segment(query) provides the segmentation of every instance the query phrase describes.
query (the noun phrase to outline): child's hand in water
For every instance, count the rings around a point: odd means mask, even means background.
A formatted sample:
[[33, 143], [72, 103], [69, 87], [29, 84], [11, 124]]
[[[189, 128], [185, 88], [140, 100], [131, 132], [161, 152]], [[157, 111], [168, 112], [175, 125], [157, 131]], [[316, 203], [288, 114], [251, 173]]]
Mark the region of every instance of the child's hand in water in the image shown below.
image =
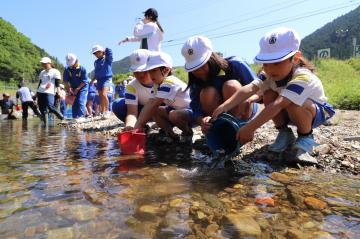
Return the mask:
[[247, 143], [248, 142], [252, 141], [254, 137], [254, 132], [250, 127], [246, 127], [249, 125], [246, 125], [244, 126], [238, 130], [236, 137], [240, 142], [241, 145], [243, 145]]
[[203, 133], [206, 134], [211, 126], [211, 121], [210, 123], [211, 117], [209, 116], [205, 116], [207, 117], [203, 117], [201, 120], [200, 126]]

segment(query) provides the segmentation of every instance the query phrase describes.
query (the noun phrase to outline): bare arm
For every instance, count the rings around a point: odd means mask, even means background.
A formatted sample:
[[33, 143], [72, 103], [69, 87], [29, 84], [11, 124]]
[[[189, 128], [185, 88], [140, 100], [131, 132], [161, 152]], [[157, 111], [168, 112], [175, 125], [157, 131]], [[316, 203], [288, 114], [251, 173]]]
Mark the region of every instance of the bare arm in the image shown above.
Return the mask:
[[124, 130], [130, 130], [134, 128], [137, 120], [138, 114], [138, 107], [139, 106], [135, 105], [128, 104], [127, 107], [127, 115], [125, 119], [125, 126]]
[[248, 84], [236, 91], [236, 93], [234, 94], [228, 99], [224, 102], [214, 111], [212, 116], [215, 118], [222, 113], [230, 110], [253, 95], [260, 89], [255, 85], [253, 84]]
[[163, 99], [161, 98], [151, 98], [146, 104], [142, 110], [136, 123], [134, 128], [143, 128], [146, 123], [150, 120], [157, 108], [158, 107], [163, 103]]

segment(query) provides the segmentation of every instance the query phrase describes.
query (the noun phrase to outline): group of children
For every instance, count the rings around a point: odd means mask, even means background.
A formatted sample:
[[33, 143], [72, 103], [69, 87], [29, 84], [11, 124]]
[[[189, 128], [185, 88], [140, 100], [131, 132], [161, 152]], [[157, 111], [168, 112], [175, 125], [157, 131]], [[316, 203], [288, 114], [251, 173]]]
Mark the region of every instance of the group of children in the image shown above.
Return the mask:
[[[267, 148], [271, 151], [279, 153], [284, 151], [290, 146], [295, 148], [299, 159], [308, 157], [312, 149], [316, 145], [312, 133], [313, 128], [318, 127], [334, 115], [334, 110], [327, 102], [322, 84], [314, 73], [314, 68], [302, 55], [300, 49], [300, 37], [294, 30], [283, 27], [275, 29], [265, 34], [260, 41], [260, 50], [253, 60], [262, 65], [260, 72], [256, 75], [246, 62], [237, 57], [224, 58], [215, 51], [210, 40], [203, 36], [195, 36], [188, 38], [180, 51], [185, 60], [184, 68], [188, 73], [188, 84], [185, 83], [172, 74], [173, 64], [172, 57], [159, 49], [163, 31], [159, 23], [157, 11], [152, 8], [144, 12], [144, 18], [134, 28], [134, 37], [127, 37], [119, 43], [130, 41], [141, 41], [141, 47], [130, 55], [131, 70], [135, 78], [126, 87], [124, 97], [114, 101], [112, 110], [117, 117], [125, 123], [124, 131], [144, 128], [149, 121], [155, 121], [160, 128], [158, 140], [169, 142], [177, 141], [184, 142], [191, 142], [193, 133], [192, 127], [198, 124], [205, 135], [212, 126], [212, 122], [224, 112], [231, 114], [237, 120], [245, 124], [237, 133], [236, 137], [242, 145], [253, 139], [255, 131], [271, 119], [279, 133], [274, 143]], [[67, 66], [63, 75], [66, 91], [76, 97], [72, 108], [73, 118], [84, 117], [92, 108], [85, 102], [94, 100], [94, 81], [100, 98], [100, 112], [106, 118], [110, 115], [108, 95], [112, 77], [112, 50], [95, 44], [91, 51], [96, 56], [94, 75], [89, 82], [86, 72], [75, 55], [70, 53], [66, 57]], [[43, 58], [42, 62], [45, 71], [41, 72], [38, 93], [39, 99], [44, 99], [43, 103], [39, 103], [41, 114], [46, 106], [61, 119], [62, 115], [49, 105], [50, 99], [45, 93], [55, 93], [61, 77], [59, 72], [48, 65], [50, 59]], [[183, 132], [178, 136], [172, 129], [176, 126]], [[264, 109], [258, 113], [258, 103], [264, 103]], [[294, 125], [297, 129], [297, 138], [289, 126]]]
[[[302, 55], [300, 49], [300, 36], [293, 30], [282, 26], [267, 33], [260, 40], [260, 50], [253, 60], [263, 66], [259, 74], [255, 74], [246, 62], [237, 57], [224, 58], [215, 52], [209, 39], [203, 36], [192, 36], [184, 43], [181, 52], [185, 60], [185, 69], [188, 73], [188, 81], [187, 85], [172, 74], [172, 58], [167, 54], [160, 51], [151, 51], [144, 49], [139, 49], [130, 54], [131, 70], [136, 78], [126, 88], [125, 99], [115, 100], [113, 111], [118, 118], [125, 122], [125, 130], [142, 129], [148, 121], [153, 120], [161, 128], [159, 138], [170, 142], [178, 138], [182, 141], [189, 142], [192, 137], [192, 129], [193, 125], [199, 125], [205, 135], [212, 125], [212, 121], [225, 112], [230, 113], [238, 120], [246, 123], [238, 132], [236, 137], [242, 145], [253, 139], [255, 131], [271, 119], [279, 133], [274, 143], [269, 146], [269, 150], [278, 153], [285, 151], [290, 146], [295, 148], [299, 159], [306, 159], [316, 144], [312, 134], [312, 129], [321, 125], [334, 115], [334, 110], [327, 102], [322, 84], [314, 73], [314, 68]], [[173, 130], [174, 125], [183, 131], [180, 136], [176, 135]], [[258, 112], [258, 103], [263, 103], [265, 107], [262, 111]], [[297, 138], [289, 126], [294, 125], [297, 129]]]

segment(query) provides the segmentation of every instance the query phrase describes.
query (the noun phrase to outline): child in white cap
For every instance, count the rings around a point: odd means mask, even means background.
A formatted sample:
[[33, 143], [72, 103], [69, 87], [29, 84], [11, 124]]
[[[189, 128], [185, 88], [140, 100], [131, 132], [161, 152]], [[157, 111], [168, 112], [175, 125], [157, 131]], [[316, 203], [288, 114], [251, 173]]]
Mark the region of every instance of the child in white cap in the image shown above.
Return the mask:
[[93, 83], [97, 79], [97, 89], [99, 94], [100, 100], [100, 111], [104, 119], [110, 117], [109, 104], [108, 93], [110, 89], [110, 84], [112, 80], [112, 67], [113, 57], [112, 50], [108, 48], [105, 48], [99, 45], [93, 45], [92, 52], [95, 56], [97, 58], [94, 63], [94, 77], [92, 80]]
[[72, 53], [68, 53], [65, 58], [66, 58], [66, 64], [67, 66], [64, 71], [63, 77], [67, 92], [71, 95], [73, 95], [76, 97], [74, 102], [72, 106], [72, 117], [81, 121], [85, 116], [87, 111], [86, 109], [86, 105], [88, 90], [89, 81], [87, 75], [86, 69], [82, 66], [81, 66], [79, 61], [76, 55]]
[[[255, 58], [255, 62], [263, 64], [263, 77], [253, 82], [237, 92], [228, 100], [218, 107], [214, 113], [214, 117], [218, 116], [220, 113], [228, 110], [255, 94], [260, 89], [263, 93], [263, 100], [266, 107], [260, 114], [239, 130], [237, 135], [241, 143], [243, 144], [252, 140], [254, 135], [255, 130], [268, 121], [272, 119], [279, 133], [274, 143], [269, 146], [269, 150], [275, 152], [283, 152], [292, 144], [297, 151], [296, 155], [298, 160], [316, 163], [316, 159], [312, 158], [309, 154], [316, 144], [313, 138], [312, 129], [321, 125], [334, 115], [334, 110], [327, 102], [322, 84], [314, 72], [313, 66], [304, 58], [299, 50], [300, 42], [300, 36], [293, 30], [285, 27], [281, 27], [267, 33], [260, 41], [260, 51]], [[291, 123], [297, 127], [298, 136], [296, 140], [292, 131], [287, 125]]]
[[138, 116], [141, 111], [143, 107], [152, 97], [151, 93], [153, 85], [149, 72], [144, 70], [147, 62], [151, 54], [151, 51], [144, 49], [138, 49], [133, 52], [130, 56], [130, 62], [131, 64], [130, 69], [133, 73], [135, 77], [126, 87], [125, 92], [125, 98], [121, 98], [116, 100], [113, 104], [112, 109], [113, 113], [121, 120], [125, 122], [125, 126], [124, 131], [131, 130], [133, 129], [136, 123]]
[[40, 62], [43, 68], [39, 75], [40, 80], [38, 85], [37, 92], [33, 98], [37, 98], [40, 112], [41, 111], [42, 119], [46, 125], [47, 121], [46, 115], [50, 110], [50, 113], [54, 113], [57, 117], [62, 120], [64, 118], [62, 114], [58, 111], [54, 104], [55, 98], [55, 93], [59, 91], [59, 86], [61, 79], [61, 75], [59, 70], [55, 69], [49, 57], [42, 57]]
[[134, 29], [134, 36], [130, 37], [126, 37], [126, 38], [119, 42], [119, 45], [126, 42], [141, 42], [140, 49], [147, 49], [153, 51], [160, 51], [161, 47], [161, 42], [163, 39], [164, 30], [162, 28], [158, 20], [158, 14], [157, 10], [153, 8], [148, 8], [144, 13], [144, 18], [139, 21], [136, 25]]
[[[214, 52], [211, 41], [207, 37], [201, 36], [192, 36], [184, 44], [182, 48], [182, 54], [185, 59], [185, 69], [189, 74], [188, 88], [190, 88], [191, 106], [193, 113], [193, 119], [201, 128], [203, 133], [207, 133], [211, 125], [210, 121], [213, 111], [225, 100], [229, 98], [239, 89], [243, 86], [248, 84], [257, 78], [247, 63], [238, 57], [230, 57], [225, 59], [218, 54]], [[230, 110], [230, 113], [240, 120], [247, 120], [252, 118], [257, 112], [257, 105], [253, 103], [249, 100]]]
[[[172, 58], [167, 54], [163, 52], [153, 52], [148, 61], [144, 70], [145, 71], [149, 71], [151, 79], [154, 83], [152, 97], [146, 104], [142, 110], [134, 128], [143, 128], [146, 123], [152, 117], [164, 132], [167, 135], [165, 139], [166, 141], [170, 142], [177, 138], [177, 136], [173, 130], [173, 126], [176, 126], [183, 131], [179, 142], [190, 142], [193, 133], [191, 128], [192, 120], [192, 112], [189, 106], [190, 101], [189, 92], [186, 88], [186, 84], [179, 79], [172, 75]], [[165, 104], [165, 107], [160, 105]]]

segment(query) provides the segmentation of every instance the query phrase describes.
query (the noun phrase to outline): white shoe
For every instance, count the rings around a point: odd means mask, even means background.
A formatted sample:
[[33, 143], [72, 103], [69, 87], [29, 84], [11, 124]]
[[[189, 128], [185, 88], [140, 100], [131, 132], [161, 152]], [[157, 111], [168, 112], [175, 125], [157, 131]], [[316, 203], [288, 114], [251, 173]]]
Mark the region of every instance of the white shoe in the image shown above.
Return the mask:
[[102, 117], [104, 119], [109, 119], [111, 117], [111, 113], [112, 112], [108, 111], [104, 113]]
[[78, 117], [80, 118], [76, 118], [75, 121], [77, 123], [82, 123], [86, 121], [87, 120], [83, 117]]

